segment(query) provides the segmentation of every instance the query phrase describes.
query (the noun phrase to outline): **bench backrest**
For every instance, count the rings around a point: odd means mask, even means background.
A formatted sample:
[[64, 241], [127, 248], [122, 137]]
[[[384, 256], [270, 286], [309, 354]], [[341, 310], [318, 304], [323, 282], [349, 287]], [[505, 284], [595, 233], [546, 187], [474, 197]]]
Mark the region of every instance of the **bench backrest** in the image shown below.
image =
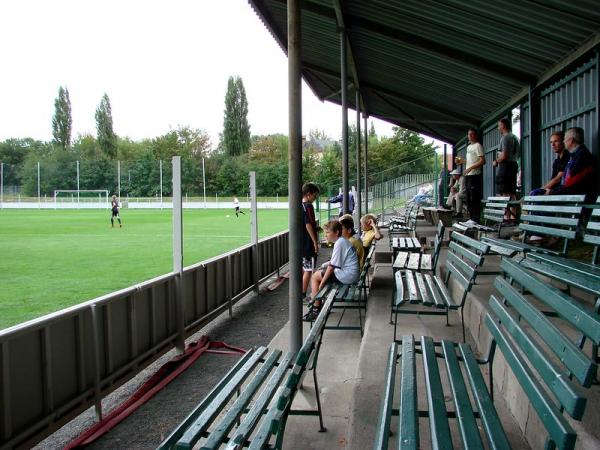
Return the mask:
[[477, 269], [484, 263], [484, 256], [489, 250], [489, 245], [476, 240], [457, 232], [451, 233], [449, 249], [446, 259], [446, 271], [445, 284], [447, 285], [450, 279], [453, 278], [460, 284], [463, 289], [463, 293], [459, 304], [460, 308], [464, 305], [467, 295], [475, 281], [477, 274]]
[[499, 348], [512, 371], [549, 434], [549, 440], [559, 448], [569, 449], [575, 446], [576, 433], [561, 412], [565, 411], [574, 419], [581, 420], [587, 403], [581, 387], [589, 387], [595, 378], [597, 364], [582, 350], [521, 292], [513, 283], [517, 283], [539, 300], [552, 308], [574, 328], [587, 335], [596, 342], [600, 337], [600, 322], [598, 318], [578, 307], [570, 297], [543, 282], [511, 260], [503, 259], [501, 266], [506, 278], [497, 277], [494, 285], [499, 294], [490, 296], [490, 307], [494, 314], [487, 313], [485, 323], [493, 338], [493, 345]]
[[488, 197], [484, 209], [484, 219], [486, 223], [490, 221], [498, 223], [501, 225], [504, 220], [506, 210], [508, 206], [508, 202], [510, 201], [510, 197], [507, 196], [503, 197]]
[[562, 253], [566, 255], [569, 240], [575, 239], [582, 214], [583, 204], [585, 197], [584, 195], [543, 195], [539, 196], [525, 196], [522, 208], [523, 212], [519, 228], [524, 231], [523, 238], [524, 243], [528, 236], [535, 235], [540, 235], [551, 236], [563, 239], [563, 246]]
[[[594, 249], [592, 259], [592, 264], [599, 264], [599, 253], [598, 248], [600, 245], [600, 208], [595, 208], [592, 212], [586, 227], [583, 239], [584, 242], [594, 245]], [[597, 204], [600, 204], [600, 197], [598, 197]]]

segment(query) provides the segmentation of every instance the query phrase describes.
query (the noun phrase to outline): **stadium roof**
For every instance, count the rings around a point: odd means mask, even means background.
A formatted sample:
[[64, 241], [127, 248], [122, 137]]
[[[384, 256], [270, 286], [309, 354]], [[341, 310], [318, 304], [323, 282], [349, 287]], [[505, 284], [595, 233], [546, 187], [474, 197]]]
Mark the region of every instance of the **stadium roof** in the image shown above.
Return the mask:
[[[600, 40], [600, 10], [597, 0], [512, 0], [500, 2], [481, 0], [304, 0], [302, 4], [302, 72], [305, 80], [320, 99], [340, 104], [340, 28], [347, 30], [349, 85], [358, 85], [363, 106], [367, 114], [448, 142], [454, 143], [464, 136], [466, 127], [481, 125], [484, 121], [509, 108], [526, 95], [530, 86], [539, 85], [594, 47]], [[287, 15], [286, 0], [248, 0], [284, 51], [287, 46]], [[354, 107], [354, 95], [349, 95], [349, 106]]]

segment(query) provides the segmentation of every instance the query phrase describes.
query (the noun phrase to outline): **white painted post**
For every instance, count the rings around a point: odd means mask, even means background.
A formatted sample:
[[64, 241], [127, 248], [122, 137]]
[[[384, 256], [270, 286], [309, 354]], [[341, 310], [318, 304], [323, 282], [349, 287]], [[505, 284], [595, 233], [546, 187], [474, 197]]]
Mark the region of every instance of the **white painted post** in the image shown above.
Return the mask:
[[206, 184], [205, 171], [205, 167], [204, 156], [202, 159], [202, 164], [203, 180], [203, 184], [204, 202], [204, 208], [206, 209], [207, 206], [206, 201]]
[[2, 163], [0, 163], [0, 209], [4, 208], [3, 207], [3, 168], [4, 164]]
[[163, 184], [162, 165], [162, 160], [159, 160], [159, 164], [160, 180], [160, 199], [161, 211], [163, 208]]
[[80, 207], [80, 164], [78, 159], [77, 161], [77, 209], [81, 208]]
[[257, 207], [256, 184], [256, 172], [252, 171], [249, 173], [250, 179], [251, 211], [251, 243], [253, 247], [253, 274], [254, 288], [257, 294], [259, 291], [259, 262], [260, 264], [258, 245], [258, 224]]
[[177, 333], [176, 344], [177, 351], [181, 354], [185, 351], [184, 328], [183, 281], [183, 238], [182, 215], [181, 180], [181, 156], [173, 156], [172, 161], [173, 170], [172, 171], [172, 198], [173, 206], [172, 210], [173, 224], [173, 271], [175, 274], [175, 304]]
[[118, 181], [118, 200], [120, 203], [121, 199], [121, 169], [120, 160], [118, 160], [117, 163]]
[[41, 208], [40, 183], [40, 164], [38, 160], [37, 165], [37, 184], [38, 190], [37, 188], [38, 198], [38, 208]]

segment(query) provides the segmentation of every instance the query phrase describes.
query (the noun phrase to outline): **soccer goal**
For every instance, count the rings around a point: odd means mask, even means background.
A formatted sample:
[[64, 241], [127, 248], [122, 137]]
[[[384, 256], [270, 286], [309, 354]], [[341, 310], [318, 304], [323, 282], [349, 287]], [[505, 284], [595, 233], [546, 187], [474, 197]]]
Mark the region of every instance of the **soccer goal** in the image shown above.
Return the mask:
[[60, 207], [78, 207], [82, 205], [88, 207], [105, 208], [110, 206], [109, 199], [109, 190], [54, 190], [54, 203], [56, 209], [60, 204]]

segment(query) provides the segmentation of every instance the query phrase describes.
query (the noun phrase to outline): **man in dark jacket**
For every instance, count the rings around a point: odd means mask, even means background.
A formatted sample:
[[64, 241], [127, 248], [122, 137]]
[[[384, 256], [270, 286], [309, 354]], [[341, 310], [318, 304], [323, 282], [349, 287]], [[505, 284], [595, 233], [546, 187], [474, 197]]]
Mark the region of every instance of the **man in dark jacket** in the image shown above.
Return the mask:
[[586, 194], [586, 203], [595, 202], [597, 194], [596, 167], [596, 161], [584, 144], [584, 130], [578, 127], [568, 129], [565, 135], [565, 145], [570, 154], [570, 158], [562, 177], [560, 185], [550, 189], [546, 189], [546, 195], [553, 195]]

